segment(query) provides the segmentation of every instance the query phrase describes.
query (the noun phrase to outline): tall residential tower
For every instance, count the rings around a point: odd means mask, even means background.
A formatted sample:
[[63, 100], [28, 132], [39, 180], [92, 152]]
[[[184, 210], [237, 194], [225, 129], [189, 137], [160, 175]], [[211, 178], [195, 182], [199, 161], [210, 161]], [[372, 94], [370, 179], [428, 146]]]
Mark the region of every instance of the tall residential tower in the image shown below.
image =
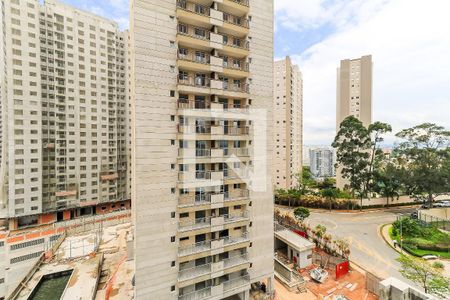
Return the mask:
[[270, 173], [271, 125], [273, 90], [273, 0], [131, 0], [132, 93], [133, 127], [133, 177], [132, 190], [135, 230], [136, 298], [141, 299], [223, 299], [230, 296], [248, 299], [251, 283], [265, 280], [271, 286], [273, 275], [273, 197], [271, 179], [260, 179]]
[[298, 66], [293, 64], [290, 58], [286, 57], [287, 58], [274, 62], [274, 89], [273, 112], [273, 134], [274, 144], [272, 164], [272, 180], [274, 187], [286, 189], [294, 188], [298, 183], [296, 176], [301, 172], [302, 166], [302, 134], [303, 128], [302, 124], [303, 106], [303, 86], [302, 75]]
[[47, 0], [42, 4], [36, 0], [10, 0], [1, 2], [2, 25], [0, 35], [1, 46], [0, 59], [1, 98], [0, 115], [1, 154], [0, 167], [0, 217], [9, 220], [9, 230], [25, 226], [47, 223], [108, 211], [112, 207], [129, 206], [129, 190], [127, 167], [129, 140], [127, 133], [128, 120], [126, 65], [126, 37], [114, 22], [74, 8], [54, 0]]
[[[351, 115], [359, 119], [367, 128], [372, 122], [372, 72], [373, 64], [371, 55], [367, 55], [356, 59], [351, 59], [341, 60], [340, 66], [337, 70], [337, 93], [336, 116], [336, 133], [338, 132], [341, 122], [347, 117]], [[340, 168], [338, 168], [336, 182], [338, 187], [342, 189], [345, 185], [345, 181], [340, 174]]]

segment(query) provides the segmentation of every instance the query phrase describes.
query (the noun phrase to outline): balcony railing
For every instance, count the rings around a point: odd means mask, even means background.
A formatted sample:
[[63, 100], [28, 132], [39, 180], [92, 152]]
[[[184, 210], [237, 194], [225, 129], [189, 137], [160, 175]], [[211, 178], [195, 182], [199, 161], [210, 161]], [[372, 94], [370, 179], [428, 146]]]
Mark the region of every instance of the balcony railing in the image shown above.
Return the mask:
[[223, 21], [229, 23], [239, 26], [246, 27], [244, 28], [249, 28], [249, 23], [247, 19], [242, 17], [238, 17], [227, 13], [223, 13]]
[[177, 7], [181, 8], [184, 10], [192, 12], [200, 15], [209, 16], [210, 14], [209, 8], [205, 6], [199, 5], [201, 4], [193, 3], [188, 1], [182, 0], [177, 0]]
[[207, 109], [222, 110], [227, 111], [231, 111], [234, 113], [248, 113], [249, 107], [248, 105], [243, 105], [227, 104], [216, 102], [212, 102], [208, 101], [204, 102], [197, 101], [184, 99], [178, 99], [178, 108], [183, 109], [200, 109], [198, 110]]
[[211, 222], [211, 217], [207, 217], [203, 218], [199, 218], [190, 220], [182, 221], [179, 222], [179, 228], [182, 230], [191, 230], [198, 229], [210, 226]]
[[189, 36], [197, 39], [208, 40], [210, 39], [210, 32], [209, 30], [202, 27], [193, 26], [181, 23], [179, 23], [178, 26], [178, 32], [179, 34]]
[[186, 54], [178, 52], [178, 57], [180, 60], [184, 60], [193, 62], [205, 64], [209, 64], [210, 62], [210, 55], [208, 54], [199, 54], [194, 50], [188, 50], [188, 53]]
[[236, 189], [232, 192], [229, 192], [225, 193], [224, 200], [225, 201], [233, 201], [242, 198], [248, 198], [249, 196], [249, 190], [245, 189]]
[[203, 87], [205, 88], [210, 86], [210, 79], [208, 78], [203, 77], [185, 76], [178, 76], [178, 83], [182, 85], [194, 86], [199, 87]]
[[179, 205], [186, 206], [199, 205], [203, 205], [207, 204], [211, 202], [211, 196], [214, 195], [221, 195], [221, 193], [207, 192], [208, 193], [193, 195], [180, 195], [179, 200]]
[[243, 92], [247, 93], [249, 92], [249, 88], [248, 84], [244, 83], [229, 83], [225, 81], [222, 81], [224, 91], [225, 90], [239, 92]]
[[249, 0], [229, 0], [236, 3], [237, 3], [241, 5], [246, 6], [248, 7], [249, 5]]
[[[193, 300], [208, 299], [212, 294], [214, 286], [210, 286], [205, 288], [188, 293], [184, 294], [180, 294], [178, 298], [180, 300]], [[242, 276], [225, 281], [220, 284], [224, 286], [220, 289], [226, 292], [239, 287], [245, 286], [250, 284], [250, 278], [248, 274]], [[219, 294], [215, 296], [220, 296]]]
[[[243, 135], [248, 135], [249, 133], [249, 128], [248, 126], [238, 127], [231, 126], [211, 125], [206, 125], [204, 126], [197, 126], [193, 127], [183, 126], [178, 126], [178, 132], [187, 134], [191, 133], [202, 134], [217, 134], [234, 136]], [[214, 131], [212, 131], [212, 128], [214, 128]]]
[[242, 255], [237, 255], [227, 258], [215, 263], [208, 263], [201, 265], [193, 267], [181, 269], [178, 274], [178, 280], [183, 281], [193, 279], [202, 276], [206, 275], [212, 272], [213, 265], [219, 263], [223, 263], [221, 270], [226, 269], [247, 263], [249, 262], [248, 254], [246, 253]]
[[[238, 63], [234, 62], [233, 61], [229, 62], [225, 60], [223, 62], [223, 67], [226, 68], [239, 70], [244, 71], [248, 71], [249, 69], [249, 65], [247, 62], [243, 61], [239, 61]], [[229, 60], [233, 60], [231, 59], [229, 58]]]
[[185, 245], [179, 247], [179, 256], [184, 256], [202, 252], [205, 251], [211, 250], [211, 245], [213, 241], [223, 241], [223, 245], [227, 246], [240, 243], [249, 241], [248, 234], [249, 233], [245, 232], [241, 234], [241, 236], [234, 237], [226, 236], [228, 237], [223, 237], [219, 239], [199, 242], [193, 244]]

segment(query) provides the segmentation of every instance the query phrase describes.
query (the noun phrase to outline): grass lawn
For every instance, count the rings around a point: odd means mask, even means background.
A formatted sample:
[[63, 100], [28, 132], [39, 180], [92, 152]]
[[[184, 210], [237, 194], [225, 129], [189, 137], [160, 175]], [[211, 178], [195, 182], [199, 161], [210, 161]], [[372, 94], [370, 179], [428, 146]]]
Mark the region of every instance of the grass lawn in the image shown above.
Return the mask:
[[[409, 253], [415, 256], [421, 257], [425, 255], [435, 255], [443, 258], [450, 259], [450, 252], [436, 251], [410, 247], [406, 241], [410, 240], [414, 241], [415, 240], [425, 240], [429, 242], [436, 243], [441, 242], [448, 239], [448, 234], [447, 236], [441, 232], [436, 232], [432, 229], [427, 228], [427, 233], [430, 233], [425, 238], [423, 237], [419, 239], [417, 237], [416, 239], [405, 236], [403, 248], [405, 250]], [[389, 235], [392, 240], [399, 242], [399, 235], [394, 235], [393, 230], [393, 226], [389, 230]]]

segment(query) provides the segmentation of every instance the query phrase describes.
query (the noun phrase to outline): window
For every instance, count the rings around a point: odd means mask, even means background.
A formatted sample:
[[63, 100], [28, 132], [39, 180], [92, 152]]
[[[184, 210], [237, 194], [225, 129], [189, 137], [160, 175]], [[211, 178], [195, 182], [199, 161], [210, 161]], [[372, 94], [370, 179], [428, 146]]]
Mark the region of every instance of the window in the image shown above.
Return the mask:
[[188, 34], [188, 29], [187, 25], [183, 24], [180, 23], [178, 26], [178, 31], [181, 33]]

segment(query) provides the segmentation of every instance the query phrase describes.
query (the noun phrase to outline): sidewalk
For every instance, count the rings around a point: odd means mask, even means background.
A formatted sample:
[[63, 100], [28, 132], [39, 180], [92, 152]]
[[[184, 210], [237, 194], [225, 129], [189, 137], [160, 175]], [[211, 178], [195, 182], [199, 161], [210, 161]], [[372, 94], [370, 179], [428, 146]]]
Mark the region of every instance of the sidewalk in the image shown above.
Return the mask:
[[393, 241], [390, 237], [389, 232], [392, 227], [392, 224], [383, 224], [385, 225], [381, 225], [380, 229], [379, 229], [381, 237], [382, 237], [386, 244], [387, 244], [393, 249], [399, 253], [401, 254], [410, 255], [407, 251], [401, 251], [401, 248], [398, 246], [396, 247]]

